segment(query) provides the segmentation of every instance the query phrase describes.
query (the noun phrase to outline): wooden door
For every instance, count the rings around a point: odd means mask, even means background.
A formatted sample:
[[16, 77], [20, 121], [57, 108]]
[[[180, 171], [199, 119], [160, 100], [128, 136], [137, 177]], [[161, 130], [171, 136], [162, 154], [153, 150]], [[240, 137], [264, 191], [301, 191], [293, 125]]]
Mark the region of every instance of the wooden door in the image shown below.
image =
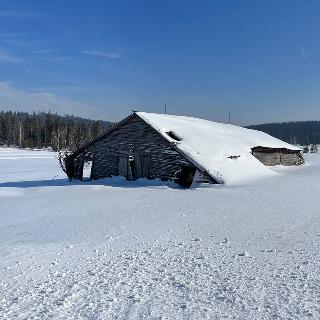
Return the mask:
[[135, 163], [135, 170], [134, 179], [145, 178], [149, 178], [150, 176], [150, 170], [151, 162], [150, 155], [148, 154], [139, 153], [135, 153], [134, 159]]
[[119, 154], [118, 171], [118, 175], [123, 176], [126, 178], [127, 178], [128, 172], [128, 168], [129, 162], [128, 157], [127, 155]]
[[141, 160], [141, 177], [148, 178], [150, 177], [150, 168], [151, 162], [150, 155], [142, 155]]

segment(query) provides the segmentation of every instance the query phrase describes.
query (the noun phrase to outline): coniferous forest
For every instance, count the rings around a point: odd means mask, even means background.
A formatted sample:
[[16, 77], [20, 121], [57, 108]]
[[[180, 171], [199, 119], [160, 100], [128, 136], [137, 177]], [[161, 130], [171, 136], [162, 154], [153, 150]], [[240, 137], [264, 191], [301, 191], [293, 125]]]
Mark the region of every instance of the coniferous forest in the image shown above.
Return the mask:
[[87, 141], [92, 139], [111, 126], [112, 122], [100, 121], [96, 121], [67, 115], [61, 116], [56, 114], [43, 112], [39, 113], [12, 112], [10, 111], [6, 112], [2, 111], [0, 114], [0, 146], [17, 146], [27, 148], [52, 148], [54, 151], [66, 149], [72, 151]]
[[291, 144], [303, 145], [316, 144], [320, 144], [320, 121], [298, 121], [294, 122], [272, 123], [253, 125], [249, 126], [246, 128], [262, 131], [268, 134]]
[[[84, 143], [96, 137], [112, 125], [112, 122], [97, 120], [93, 120], [67, 115], [63, 116], [48, 112], [33, 113], [5, 111], [0, 111], [0, 146], [17, 146], [27, 148], [52, 148], [54, 151], [67, 149], [70, 151], [74, 150]], [[262, 131], [289, 143], [303, 145], [320, 144], [320, 121], [296, 121], [298, 122], [272, 123], [247, 126], [247, 128]]]

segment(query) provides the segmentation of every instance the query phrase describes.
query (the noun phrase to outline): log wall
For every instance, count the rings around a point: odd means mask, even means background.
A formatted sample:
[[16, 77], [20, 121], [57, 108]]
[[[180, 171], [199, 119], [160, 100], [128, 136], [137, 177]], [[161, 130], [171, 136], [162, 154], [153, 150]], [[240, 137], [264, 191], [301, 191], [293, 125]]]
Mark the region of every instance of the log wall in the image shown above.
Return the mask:
[[[162, 180], [175, 180], [176, 174], [182, 166], [188, 166], [193, 167], [195, 166], [182, 155], [165, 139], [154, 129], [136, 115], [122, 125], [116, 128], [115, 130], [84, 148], [73, 160], [73, 178], [78, 179], [82, 179], [83, 161], [92, 160], [91, 179], [97, 179], [119, 175], [119, 154], [130, 154], [135, 155], [135, 159], [143, 157], [148, 164], [149, 169], [143, 168], [146, 162], [142, 162], [142, 166], [138, 170], [145, 172], [147, 171], [147, 178], [153, 179], [158, 178]], [[213, 182], [211, 178], [206, 175], [207, 180]]]
[[257, 147], [252, 149], [252, 154], [261, 162], [265, 165], [270, 166], [282, 165], [287, 166], [300, 165], [304, 163], [304, 160], [302, 156], [300, 151], [281, 148], [277, 149], [278, 148], [271, 148]]

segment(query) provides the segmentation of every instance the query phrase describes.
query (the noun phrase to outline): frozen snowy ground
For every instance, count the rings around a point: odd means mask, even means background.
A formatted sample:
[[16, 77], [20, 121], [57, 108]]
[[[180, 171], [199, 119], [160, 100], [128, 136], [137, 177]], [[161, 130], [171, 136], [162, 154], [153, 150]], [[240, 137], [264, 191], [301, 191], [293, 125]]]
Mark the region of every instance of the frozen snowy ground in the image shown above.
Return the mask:
[[220, 186], [202, 187], [192, 190], [183, 190], [157, 182], [147, 185], [143, 182], [133, 183], [109, 180], [83, 183], [69, 183], [60, 172], [53, 153], [12, 149], [0, 149], [0, 319], [250, 319], [320, 319], [320, 179], [320, 155], [307, 156], [308, 165], [297, 168], [277, 168], [278, 175], [263, 181], [235, 187]]

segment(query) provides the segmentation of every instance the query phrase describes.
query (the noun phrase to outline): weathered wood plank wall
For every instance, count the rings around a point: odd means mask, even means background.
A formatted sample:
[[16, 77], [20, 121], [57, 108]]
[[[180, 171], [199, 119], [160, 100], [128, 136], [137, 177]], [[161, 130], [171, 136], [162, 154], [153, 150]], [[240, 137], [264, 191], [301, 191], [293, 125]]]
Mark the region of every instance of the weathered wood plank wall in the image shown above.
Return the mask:
[[280, 149], [260, 147], [257, 147], [252, 149], [252, 154], [261, 162], [266, 166], [285, 165], [285, 166], [300, 165], [304, 163], [304, 161], [300, 151], [284, 149]]
[[[157, 178], [164, 180], [169, 180], [174, 179], [181, 166], [187, 166], [194, 167], [194, 165], [174, 149], [175, 148], [154, 129], [137, 116], [134, 116], [126, 123], [104, 137], [85, 148], [74, 160], [74, 178], [81, 179], [82, 175], [83, 161], [87, 161], [92, 160], [92, 164], [91, 179], [98, 179], [123, 174], [119, 168], [119, 152], [123, 152], [132, 153], [136, 158], [140, 157], [144, 157], [140, 164], [138, 170], [142, 171], [135, 174], [142, 174], [152, 179]], [[204, 174], [201, 178], [205, 177], [208, 182], [215, 182], [209, 177]]]

